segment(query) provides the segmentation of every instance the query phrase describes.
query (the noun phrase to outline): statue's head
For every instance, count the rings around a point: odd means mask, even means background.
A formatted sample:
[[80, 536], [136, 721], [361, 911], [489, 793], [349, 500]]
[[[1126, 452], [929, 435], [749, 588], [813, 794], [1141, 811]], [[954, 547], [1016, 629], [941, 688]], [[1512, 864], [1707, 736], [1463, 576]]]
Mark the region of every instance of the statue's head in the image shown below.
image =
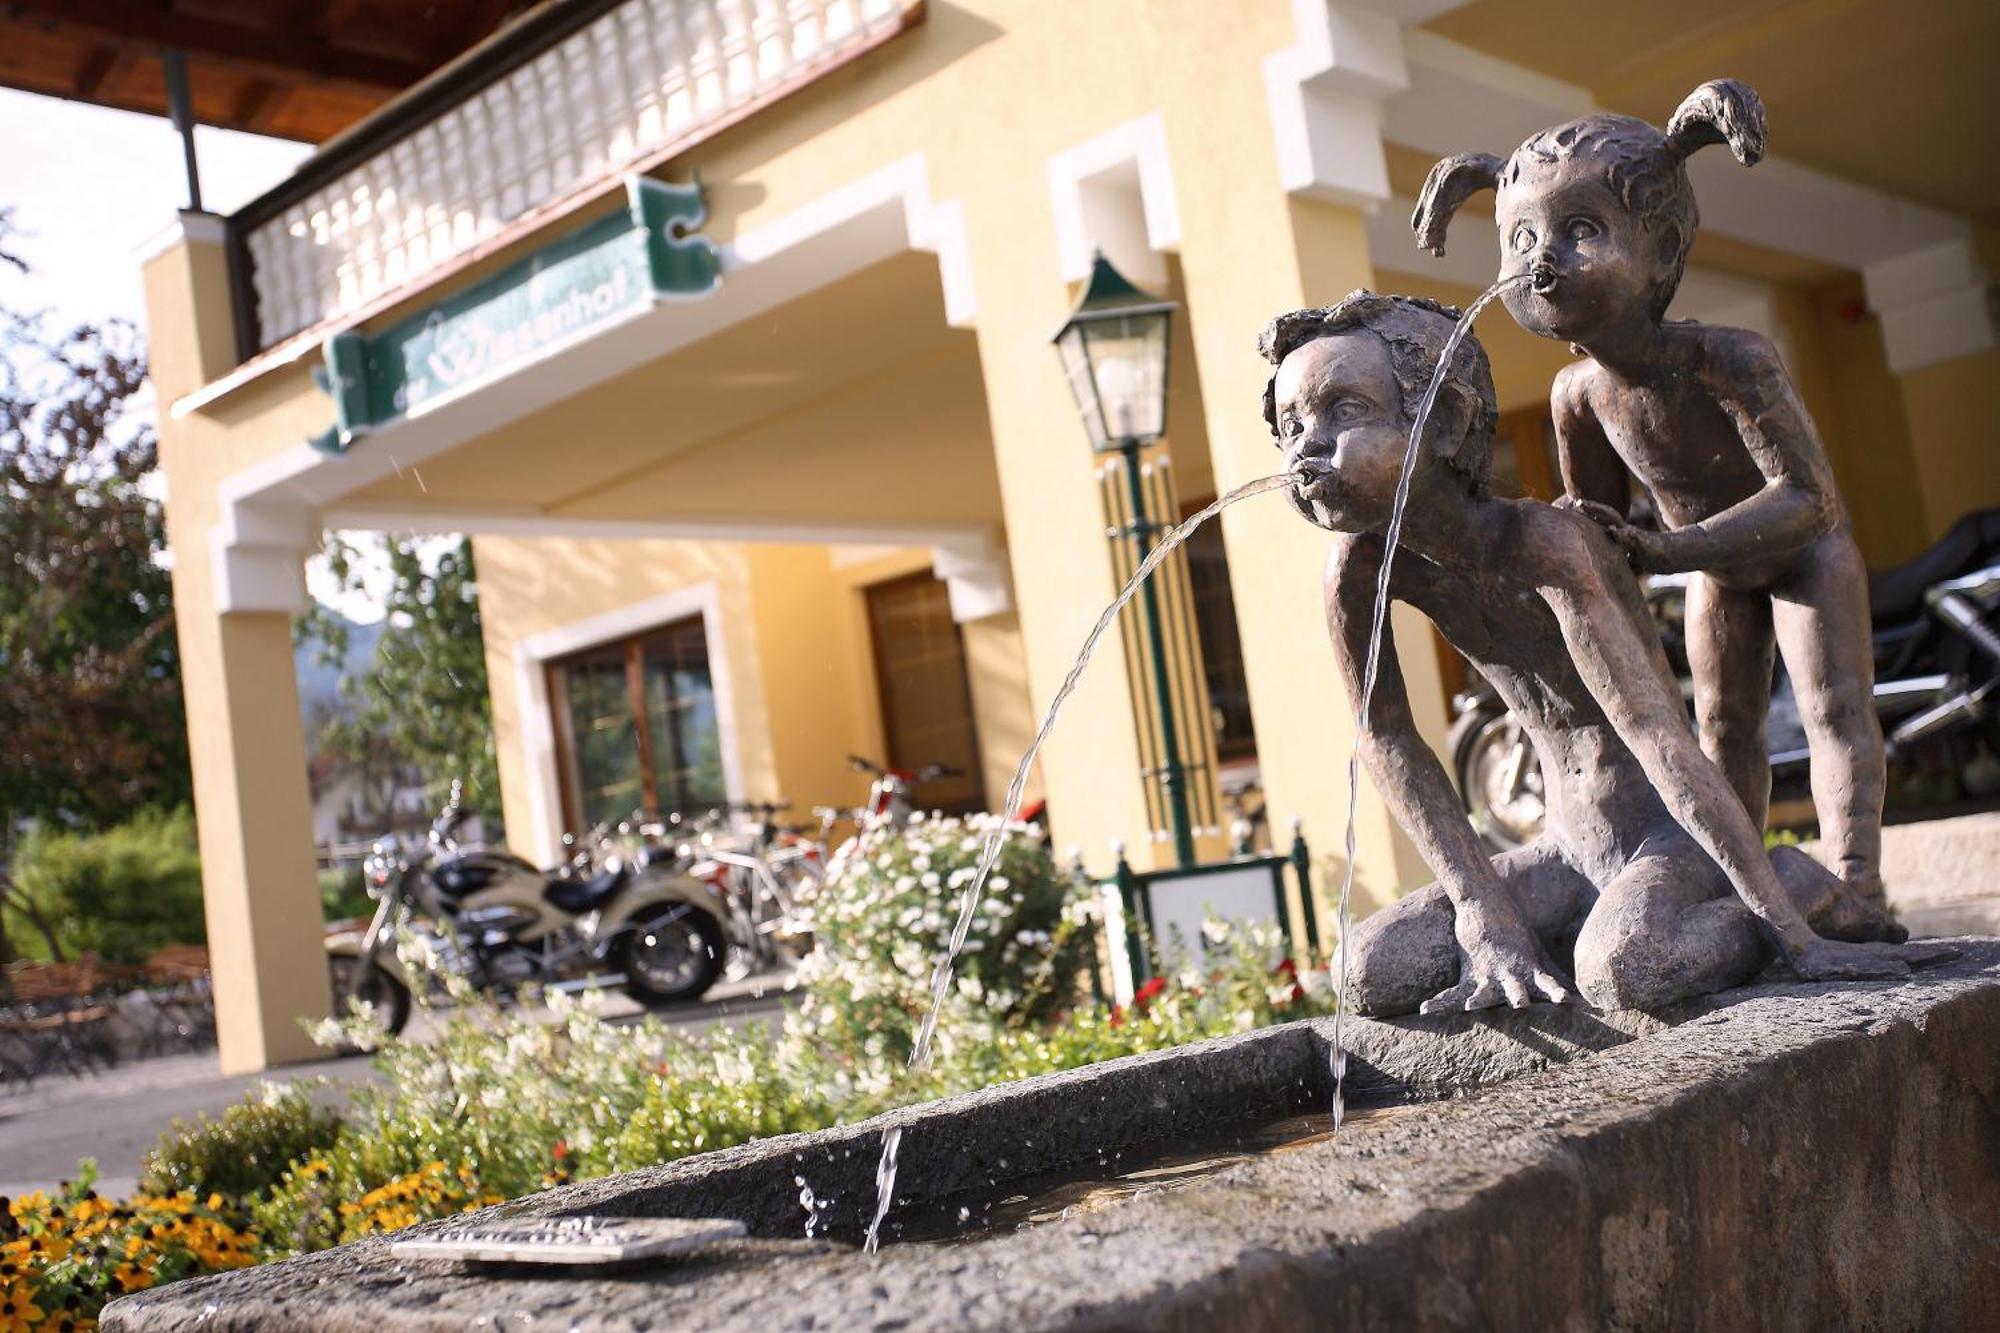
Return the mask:
[[[1460, 312], [1429, 299], [1380, 295], [1360, 289], [1333, 306], [1289, 313], [1273, 320], [1259, 336], [1259, 350], [1275, 368], [1264, 393], [1264, 413], [1290, 468], [1311, 463], [1316, 478], [1287, 492], [1299, 512], [1318, 525], [1343, 532], [1364, 532], [1386, 524], [1412, 421]], [[1459, 346], [1432, 413], [1418, 467], [1419, 482], [1453, 485], [1475, 495], [1490, 494], [1492, 432], [1497, 410], [1489, 364], [1477, 340], [1468, 336]]]
[[1481, 189], [1494, 188], [1502, 277], [1529, 274], [1533, 282], [1511, 288], [1503, 299], [1519, 323], [1544, 336], [1582, 342], [1635, 320], [1661, 320], [1680, 283], [1699, 218], [1685, 160], [1708, 144], [1727, 144], [1737, 161], [1753, 166], [1763, 155], [1766, 131], [1763, 106], [1754, 91], [1734, 80], [1717, 80], [1700, 86], [1679, 106], [1664, 132], [1633, 117], [1598, 113], [1537, 133], [1504, 161], [1487, 154], [1458, 155], [1438, 162], [1428, 176], [1411, 223], [1422, 248], [1442, 256], [1447, 222], [1462, 202]]

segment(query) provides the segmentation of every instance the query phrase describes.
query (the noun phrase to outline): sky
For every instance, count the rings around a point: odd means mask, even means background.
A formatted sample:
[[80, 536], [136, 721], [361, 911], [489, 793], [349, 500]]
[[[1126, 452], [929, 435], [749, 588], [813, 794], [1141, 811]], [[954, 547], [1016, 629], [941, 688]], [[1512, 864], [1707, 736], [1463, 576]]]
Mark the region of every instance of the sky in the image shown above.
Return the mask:
[[[26, 279], [7, 281], [8, 301], [31, 309], [47, 307], [58, 326], [119, 316], [144, 324], [136, 251], [172, 222], [187, 200], [179, 139], [167, 120], [9, 90], [0, 90], [0, 205], [12, 205], [20, 232], [13, 247], [36, 269]], [[230, 212], [287, 176], [312, 150], [309, 145], [205, 127], [195, 132], [205, 206], [213, 212]]]
[[[0, 207], [12, 206], [17, 232], [9, 247], [33, 267], [24, 277], [0, 265], [0, 302], [14, 309], [45, 311], [56, 329], [119, 317], [145, 326], [137, 251], [169, 225], [188, 200], [179, 138], [167, 120], [0, 88]], [[195, 131], [204, 207], [227, 214], [285, 178], [312, 151], [310, 145], [202, 126]], [[386, 563], [364, 560], [362, 590], [346, 595], [334, 587], [322, 561], [308, 562], [307, 583], [314, 596], [355, 620], [379, 620]]]

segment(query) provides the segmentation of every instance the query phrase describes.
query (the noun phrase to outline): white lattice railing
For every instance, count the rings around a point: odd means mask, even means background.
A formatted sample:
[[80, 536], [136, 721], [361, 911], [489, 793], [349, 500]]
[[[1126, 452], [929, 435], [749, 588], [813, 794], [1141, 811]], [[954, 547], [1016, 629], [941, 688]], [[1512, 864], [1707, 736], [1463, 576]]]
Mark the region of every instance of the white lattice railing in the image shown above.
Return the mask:
[[256, 303], [255, 345], [264, 347], [406, 287], [536, 208], [565, 199], [754, 106], [906, 24], [919, 0], [626, 0], [333, 179], [242, 230]]

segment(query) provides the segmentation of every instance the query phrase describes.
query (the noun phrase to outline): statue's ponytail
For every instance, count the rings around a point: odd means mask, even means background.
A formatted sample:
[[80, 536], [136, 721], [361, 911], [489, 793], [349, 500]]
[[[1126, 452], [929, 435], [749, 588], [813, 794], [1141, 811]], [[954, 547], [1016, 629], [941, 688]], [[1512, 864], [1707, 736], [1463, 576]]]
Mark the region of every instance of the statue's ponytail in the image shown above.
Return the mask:
[[1668, 124], [1665, 137], [1668, 150], [1681, 160], [1708, 144], [1726, 144], [1737, 160], [1745, 166], [1754, 166], [1764, 154], [1767, 133], [1765, 111], [1760, 98], [1750, 87], [1736, 80], [1722, 79], [1701, 84], [1681, 103]]
[[1452, 216], [1467, 198], [1481, 190], [1496, 188], [1503, 160], [1490, 154], [1462, 154], [1442, 159], [1432, 167], [1423, 186], [1411, 222], [1419, 247], [1436, 256], [1444, 256], [1446, 228]]

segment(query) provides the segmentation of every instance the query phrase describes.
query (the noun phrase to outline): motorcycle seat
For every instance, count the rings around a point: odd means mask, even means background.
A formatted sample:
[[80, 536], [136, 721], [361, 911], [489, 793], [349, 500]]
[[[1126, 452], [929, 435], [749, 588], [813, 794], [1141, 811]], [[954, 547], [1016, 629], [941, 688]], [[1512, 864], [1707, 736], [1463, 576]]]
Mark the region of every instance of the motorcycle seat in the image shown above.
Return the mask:
[[1870, 574], [1870, 611], [1875, 622], [1906, 620], [1922, 612], [1924, 594], [1931, 585], [1971, 571], [1981, 560], [2000, 552], [2000, 509], [1986, 509], [1965, 514], [1930, 547], [1902, 563]]
[[560, 877], [549, 880], [545, 892], [545, 899], [555, 907], [571, 915], [582, 915], [600, 909], [614, 897], [626, 882], [626, 870], [620, 869], [599, 874], [583, 879]]

